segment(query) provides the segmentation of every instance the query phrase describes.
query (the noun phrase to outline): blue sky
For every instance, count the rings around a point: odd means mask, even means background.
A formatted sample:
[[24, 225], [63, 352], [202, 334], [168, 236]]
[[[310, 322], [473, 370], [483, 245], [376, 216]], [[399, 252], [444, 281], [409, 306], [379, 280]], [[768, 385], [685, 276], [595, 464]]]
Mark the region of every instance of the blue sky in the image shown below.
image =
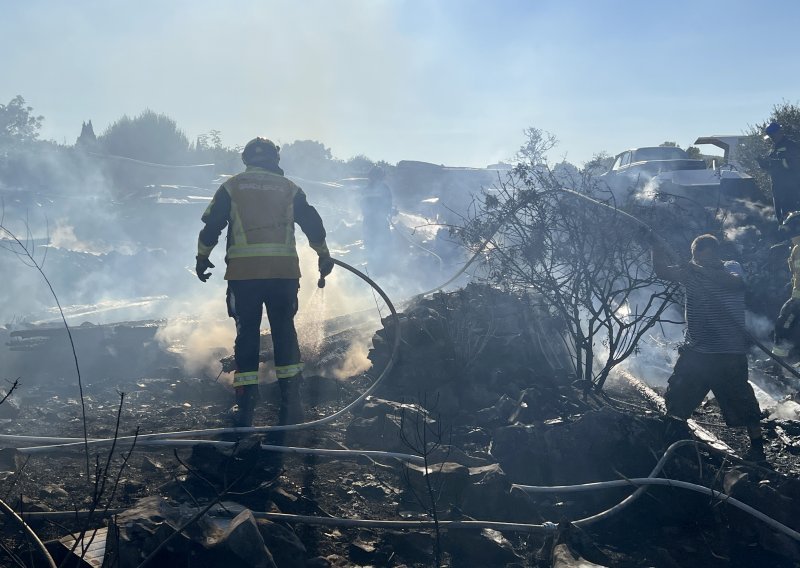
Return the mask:
[[481, 166], [513, 156], [522, 141], [522, 130], [532, 126], [552, 132], [561, 140], [555, 156], [580, 164], [599, 151], [614, 152], [673, 139], [685, 148], [699, 135], [741, 133], [753, 124], [765, 120], [774, 104], [800, 101], [800, 48], [796, 39], [800, 2], [726, 0], [653, 2], [632, 1], [410, 0], [114, 1], [0, 1], [0, 103], [20, 94], [44, 118], [43, 137], [73, 143], [83, 120], [92, 119], [98, 134], [123, 114], [135, 115], [147, 108], [172, 116], [191, 138], [215, 128], [221, 131], [226, 145], [241, 145], [258, 134], [283, 142], [308, 138], [323, 141], [340, 159], [362, 154], [391, 162], [412, 159], [452, 165]]

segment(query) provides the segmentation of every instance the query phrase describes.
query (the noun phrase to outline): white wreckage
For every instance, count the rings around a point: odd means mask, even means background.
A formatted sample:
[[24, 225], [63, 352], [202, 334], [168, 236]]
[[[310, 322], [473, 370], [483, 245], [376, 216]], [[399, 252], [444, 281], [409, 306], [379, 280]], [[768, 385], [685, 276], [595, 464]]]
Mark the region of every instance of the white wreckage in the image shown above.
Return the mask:
[[692, 159], [684, 149], [672, 146], [644, 147], [627, 150], [617, 155], [610, 170], [599, 177], [614, 193], [631, 191], [631, 195], [647, 198], [656, 198], [674, 196], [691, 199], [705, 205], [716, 205], [736, 199], [751, 199], [757, 195], [755, 180], [747, 174], [739, 161], [743, 136], [713, 136], [697, 138], [694, 145], [712, 145], [723, 150], [724, 154], [719, 161], [712, 158], [710, 164], [703, 158]]

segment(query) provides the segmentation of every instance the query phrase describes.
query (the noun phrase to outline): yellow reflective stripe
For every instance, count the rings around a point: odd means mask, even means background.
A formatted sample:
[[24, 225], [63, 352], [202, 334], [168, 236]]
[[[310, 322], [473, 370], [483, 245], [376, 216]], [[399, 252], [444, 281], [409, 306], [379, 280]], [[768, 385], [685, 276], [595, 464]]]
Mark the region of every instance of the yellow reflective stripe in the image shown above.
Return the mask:
[[214, 246], [208, 246], [203, 243], [199, 238], [198, 243], [197, 249], [198, 251], [198, 255], [208, 257], [213, 250]]
[[259, 243], [261, 244], [239, 245], [233, 245], [227, 249], [227, 257], [232, 258], [262, 257], [281, 256], [297, 257], [297, 253], [296, 248], [292, 245], [268, 243]]
[[303, 363], [296, 364], [281, 366], [276, 366], [275, 369], [277, 378], [289, 378], [294, 377], [298, 375], [302, 372], [303, 368]]
[[789, 167], [789, 165], [786, 159], [784, 157], [782, 160], [783, 167], [788, 169]]
[[772, 350], [772, 354], [781, 357], [787, 357], [789, 354], [789, 349], [785, 347], [780, 347], [776, 345], [777, 346], [774, 346]]
[[238, 372], [234, 374], [233, 385], [236, 386], [242, 386], [249, 385], [258, 384], [258, 371], [253, 371], [251, 372], [246, 372], [238, 373]]
[[247, 240], [246, 235], [242, 221], [238, 211], [238, 205], [228, 189], [229, 194], [231, 197], [230, 224], [233, 235], [233, 242], [240, 244], [247, 244]]

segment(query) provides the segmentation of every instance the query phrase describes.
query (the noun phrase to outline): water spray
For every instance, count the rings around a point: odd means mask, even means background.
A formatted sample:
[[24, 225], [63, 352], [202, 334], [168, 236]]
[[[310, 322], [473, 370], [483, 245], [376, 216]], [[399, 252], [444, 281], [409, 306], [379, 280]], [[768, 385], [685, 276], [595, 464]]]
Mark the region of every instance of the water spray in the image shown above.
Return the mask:
[[[358, 397], [346, 406], [332, 414], [309, 422], [282, 425], [199, 429], [195, 430], [141, 434], [137, 436], [121, 436], [114, 439], [94, 439], [90, 440], [66, 439], [64, 443], [48, 445], [52, 448], [61, 448], [65, 449], [80, 444], [103, 447], [123, 442], [130, 442], [134, 440], [165, 440], [198, 436], [217, 436], [227, 434], [237, 434], [241, 435], [260, 434], [271, 432], [300, 430], [325, 425], [333, 421], [363, 402], [365, 398], [372, 394], [392, 370], [397, 360], [401, 343], [401, 332], [399, 316], [392, 302], [383, 290], [370, 277], [348, 264], [333, 258], [333, 263], [354, 274], [371, 286], [381, 297], [389, 308], [394, 325], [392, 349], [388, 360], [384, 368], [372, 384]], [[7, 436], [0, 435], [0, 440], [7, 439]]]

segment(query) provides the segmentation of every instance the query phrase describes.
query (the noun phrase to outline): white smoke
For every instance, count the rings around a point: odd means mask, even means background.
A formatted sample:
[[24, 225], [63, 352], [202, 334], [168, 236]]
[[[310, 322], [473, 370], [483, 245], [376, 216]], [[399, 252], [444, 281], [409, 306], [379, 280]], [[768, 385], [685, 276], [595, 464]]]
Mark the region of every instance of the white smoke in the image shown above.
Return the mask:
[[796, 421], [800, 420], [800, 404], [791, 400], [784, 400], [777, 404], [769, 417], [769, 420], [789, 420]]

